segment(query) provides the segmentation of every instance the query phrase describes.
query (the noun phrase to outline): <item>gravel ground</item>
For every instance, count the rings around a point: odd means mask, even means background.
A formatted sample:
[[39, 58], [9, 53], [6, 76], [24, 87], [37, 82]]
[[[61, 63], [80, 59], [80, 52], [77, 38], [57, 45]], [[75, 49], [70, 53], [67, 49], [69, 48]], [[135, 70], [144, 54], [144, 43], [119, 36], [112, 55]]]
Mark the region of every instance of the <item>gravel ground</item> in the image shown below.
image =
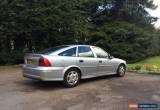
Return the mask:
[[127, 73], [125, 77], [121, 78], [114, 76], [107, 76], [96, 78], [91, 79], [83, 80], [81, 82], [77, 87], [73, 88], [64, 88], [60, 82], [43, 82], [27, 79], [22, 77], [21, 69], [17, 68], [6, 68], [0, 70], [0, 110], [131, 110], [128, 108], [128, 104], [141, 103], [160, 103], [160, 76], [156, 75], [143, 74]]

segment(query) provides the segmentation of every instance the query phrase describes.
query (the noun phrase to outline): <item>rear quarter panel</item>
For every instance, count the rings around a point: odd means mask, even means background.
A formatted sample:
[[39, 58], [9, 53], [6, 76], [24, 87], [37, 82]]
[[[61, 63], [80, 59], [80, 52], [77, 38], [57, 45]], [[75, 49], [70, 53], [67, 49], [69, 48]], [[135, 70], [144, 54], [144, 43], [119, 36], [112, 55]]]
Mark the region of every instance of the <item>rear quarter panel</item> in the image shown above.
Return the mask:
[[48, 55], [44, 55], [45, 58], [49, 59], [50, 62], [53, 67], [67, 67], [71, 65], [75, 65], [76, 63], [76, 57], [72, 57], [62, 56], [54, 56]]
[[45, 58], [46, 56], [47, 60], [48, 58], [50, 62], [53, 67], [63, 67], [63, 73], [61, 74], [64, 74], [69, 68], [74, 67], [75, 67], [80, 68], [78, 67], [77, 67], [76, 62], [76, 57], [64, 56], [56, 56], [48, 55], [44, 55]]

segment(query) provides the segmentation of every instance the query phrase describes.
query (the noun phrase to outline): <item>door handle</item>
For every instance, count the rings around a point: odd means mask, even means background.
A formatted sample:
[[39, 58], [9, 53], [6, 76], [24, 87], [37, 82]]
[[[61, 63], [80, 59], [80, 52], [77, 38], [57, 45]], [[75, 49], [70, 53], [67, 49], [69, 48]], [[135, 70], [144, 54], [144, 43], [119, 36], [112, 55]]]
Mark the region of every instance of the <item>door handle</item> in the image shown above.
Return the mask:
[[83, 63], [85, 61], [83, 60], [79, 60], [80, 63]]
[[102, 63], [102, 60], [99, 60], [99, 63]]

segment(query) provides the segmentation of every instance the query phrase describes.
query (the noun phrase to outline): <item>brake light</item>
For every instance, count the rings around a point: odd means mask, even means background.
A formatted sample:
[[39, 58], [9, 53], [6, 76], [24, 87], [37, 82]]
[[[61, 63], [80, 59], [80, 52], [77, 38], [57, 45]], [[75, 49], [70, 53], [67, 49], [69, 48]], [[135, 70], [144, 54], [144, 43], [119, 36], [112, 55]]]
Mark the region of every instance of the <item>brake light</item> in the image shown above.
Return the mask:
[[46, 67], [51, 67], [51, 64], [47, 58], [41, 57], [39, 60], [39, 66]]

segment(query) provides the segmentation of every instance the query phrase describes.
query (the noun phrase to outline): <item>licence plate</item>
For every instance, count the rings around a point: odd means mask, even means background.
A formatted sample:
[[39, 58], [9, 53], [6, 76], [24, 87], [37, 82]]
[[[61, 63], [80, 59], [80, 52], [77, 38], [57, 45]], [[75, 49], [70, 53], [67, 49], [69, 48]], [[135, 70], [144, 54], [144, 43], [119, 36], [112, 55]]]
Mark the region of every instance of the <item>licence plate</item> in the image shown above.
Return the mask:
[[33, 60], [31, 59], [27, 59], [27, 64], [34, 64]]

